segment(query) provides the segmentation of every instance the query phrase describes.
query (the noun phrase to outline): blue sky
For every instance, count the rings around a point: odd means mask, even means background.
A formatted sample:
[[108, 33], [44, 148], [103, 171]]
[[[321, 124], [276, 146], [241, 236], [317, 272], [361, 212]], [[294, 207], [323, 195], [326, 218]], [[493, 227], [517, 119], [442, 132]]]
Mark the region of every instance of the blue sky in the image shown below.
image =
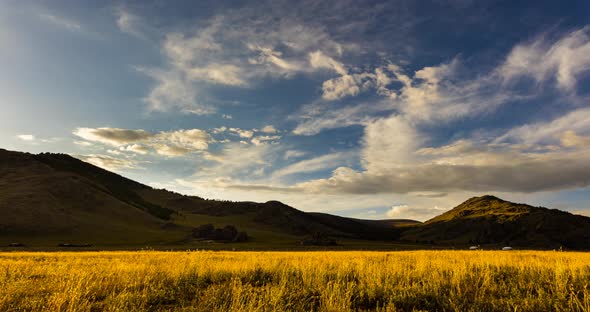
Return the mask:
[[455, 206], [472, 195], [493, 194], [506, 199], [590, 214], [590, 4], [586, 1], [459, 1], [156, 1], [118, 2], [42, 1], [3, 1], [0, 6], [0, 147], [32, 152], [63, 152], [153, 186], [211, 198], [260, 201], [279, 200], [305, 211], [319, 211], [364, 218], [412, 218], [424, 220]]

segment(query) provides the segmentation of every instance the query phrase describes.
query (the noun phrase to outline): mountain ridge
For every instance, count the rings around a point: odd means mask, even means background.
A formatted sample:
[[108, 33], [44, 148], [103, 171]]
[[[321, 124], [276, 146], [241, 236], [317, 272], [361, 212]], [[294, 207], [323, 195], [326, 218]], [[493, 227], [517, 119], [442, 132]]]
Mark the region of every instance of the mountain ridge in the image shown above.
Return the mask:
[[590, 218], [558, 210], [510, 202], [491, 195], [472, 197], [454, 208], [425, 222], [404, 219], [382, 220], [364, 220], [316, 212], [305, 212], [273, 200], [263, 203], [210, 200], [195, 196], [189, 196], [161, 189], [156, 189], [64, 154], [41, 153], [36, 154], [8, 151], [0, 148], [0, 244], [23, 240], [42, 240], [43, 244], [53, 244], [57, 241], [100, 243], [106, 245], [137, 246], [143, 244], [178, 244], [184, 246], [197, 243], [191, 235], [192, 228], [210, 223], [216, 226], [235, 225], [242, 231], [247, 231], [256, 243], [291, 247], [295, 241], [312, 236], [334, 237], [340, 240], [358, 240], [360, 248], [372, 241], [406, 244], [401, 246], [435, 246], [439, 248], [476, 244], [492, 246], [511, 245], [524, 248], [551, 248], [590, 249]]

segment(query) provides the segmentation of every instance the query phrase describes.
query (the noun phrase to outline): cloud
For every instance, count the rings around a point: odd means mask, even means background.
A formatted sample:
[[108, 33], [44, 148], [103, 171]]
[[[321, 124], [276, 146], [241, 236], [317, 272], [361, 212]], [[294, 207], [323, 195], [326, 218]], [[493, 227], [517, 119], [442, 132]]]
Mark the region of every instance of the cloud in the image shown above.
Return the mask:
[[74, 141], [74, 144], [85, 147], [93, 146], [94, 145], [90, 142], [86, 141]]
[[142, 29], [144, 26], [142, 21], [140, 17], [131, 13], [124, 8], [120, 8], [116, 11], [117, 19], [116, 23], [119, 29], [123, 32], [134, 36], [140, 38], [145, 38], [145, 34], [144, 34]]
[[127, 151], [142, 154], [148, 154], [152, 147], [157, 154], [173, 157], [183, 155], [194, 152], [199, 152], [207, 150], [209, 145], [210, 137], [206, 131], [198, 129], [187, 129], [172, 131], [164, 131], [156, 133], [151, 133], [144, 130], [134, 130], [115, 128], [78, 128], [72, 133], [88, 141], [101, 143], [116, 147], [120, 147], [120, 151]]
[[43, 20], [44, 20], [53, 24], [64, 28], [70, 31], [81, 31], [82, 29], [81, 24], [75, 21], [62, 17], [50, 14], [39, 14], [39, 17]]
[[268, 126], [265, 126], [260, 130], [261, 132], [266, 133], [273, 134], [278, 132], [276, 128], [275, 127], [271, 125], [266, 125]]
[[152, 134], [144, 130], [132, 130], [116, 128], [78, 128], [72, 133], [88, 141], [98, 142], [114, 146], [119, 146], [144, 140], [153, 136]]
[[[362, 155], [363, 171], [358, 171], [345, 167], [340, 167], [335, 170], [330, 178], [313, 180], [294, 185], [294, 187], [314, 193], [344, 193], [353, 194], [431, 192], [472, 191], [538, 192], [590, 186], [590, 165], [590, 146], [574, 144], [565, 149], [554, 147], [552, 141], [560, 142], [562, 133], [567, 133], [566, 120], [577, 119], [569, 125], [579, 130], [585, 118], [572, 113], [545, 123], [522, 127], [507, 131], [507, 134], [484, 140], [462, 139], [443, 146], [435, 147], [424, 146], [427, 142], [424, 134], [417, 130], [411, 122], [400, 116], [395, 116], [375, 121], [366, 126]], [[536, 129], [553, 129], [537, 137], [531, 137], [530, 133], [534, 133]], [[506, 142], [506, 138], [511, 138], [512, 143]]]
[[128, 159], [122, 159], [110, 157], [111, 156], [101, 155], [92, 154], [90, 155], [72, 155], [81, 160], [102, 168], [108, 170], [115, 171], [133, 169], [142, 169], [137, 161], [132, 160]]
[[580, 75], [590, 70], [590, 37], [587, 35], [590, 30], [590, 25], [583, 28], [571, 32], [554, 42], [550, 42], [546, 38], [542, 37], [529, 43], [521, 44], [514, 47], [507, 57], [505, 62], [499, 70], [501, 75], [507, 83], [521, 77], [528, 77], [532, 78], [539, 83], [555, 78], [558, 88], [564, 91], [570, 92], [574, 90], [577, 84]]
[[254, 131], [252, 130], [248, 130], [237, 128], [229, 128], [229, 131], [238, 135], [239, 137], [244, 138], [252, 138], [254, 134]]
[[17, 135], [16, 137], [21, 140], [26, 141], [33, 141], [35, 140], [35, 136], [30, 134], [20, 134], [22, 135]]
[[[214, 96], [210, 90], [214, 86], [253, 88], [266, 79], [289, 79], [300, 73], [310, 73], [323, 69], [330, 68], [343, 75], [346, 71], [343, 64], [333, 58], [341, 56], [344, 51], [355, 51], [356, 47], [352, 44], [336, 42], [319, 24], [307, 19], [307, 14], [280, 15], [280, 19], [274, 18], [273, 14], [261, 15], [258, 5], [234, 10], [227, 10], [222, 14], [200, 21], [184, 32], [175, 31], [166, 33], [161, 44], [161, 50], [165, 60], [165, 65], [158, 68], [137, 67], [140, 71], [157, 81], [146, 97], [150, 110], [162, 111], [175, 110], [198, 114], [207, 114], [215, 111]], [[134, 31], [133, 24], [135, 17], [124, 10], [120, 10], [118, 23], [120, 28], [129, 32]]]
[[252, 139], [251, 142], [252, 144], [257, 145], [267, 144], [269, 142], [275, 141], [281, 139], [281, 136], [275, 135], [273, 136], [259, 136]]
[[328, 154], [313, 158], [297, 162], [275, 171], [271, 174], [273, 178], [278, 179], [289, 175], [313, 172], [323, 170], [331, 169], [349, 162], [355, 154], [354, 152], [339, 152], [337, 153]]
[[197, 67], [187, 70], [187, 76], [190, 80], [195, 81], [203, 80], [209, 83], [241, 87], [247, 85], [246, 80], [242, 77], [244, 76], [242, 68], [232, 64], [226, 64], [212, 63], [204, 67], [198, 68]]
[[566, 131], [572, 131], [576, 134], [585, 135], [590, 135], [590, 108], [580, 108], [569, 112], [553, 120], [524, 125], [512, 129], [495, 139], [494, 143], [504, 143], [508, 142], [517, 143], [528, 145], [545, 144], [559, 144], [564, 135], [566, 135], [566, 144], [568, 143]]
[[412, 207], [408, 205], [395, 205], [390, 208], [386, 213], [387, 217], [395, 219], [403, 219], [422, 220], [426, 220], [431, 218], [442, 213], [446, 212], [446, 209], [436, 206], [429, 208], [422, 208]]
[[204, 166], [197, 171], [194, 176], [194, 180], [201, 181], [208, 181], [211, 177], [220, 178], [257, 179], [262, 178], [265, 171], [273, 165], [281, 148], [280, 146], [268, 144], [255, 145], [251, 144], [242, 144], [238, 142], [226, 143], [220, 152], [204, 154], [204, 158], [212, 163], [207, 166]]
[[568, 130], [564, 132], [560, 138], [560, 142], [562, 146], [567, 147], [577, 147], [590, 146], [590, 136], [583, 136], [577, 135], [574, 131], [570, 130]]
[[377, 114], [393, 110], [391, 106], [388, 102], [365, 103], [337, 108], [325, 103], [320, 102], [315, 104], [306, 105], [295, 115], [291, 116], [290, 119], [296, 119], [299, 123], [292, 132], [297, 135], [303, 135], [308, 136], [317, 134], [326, 129], [332, 129], [345, 127], [355, 125], [366, 125], [376, 118]]
[[312, 68], [330, 69], [343, 76], [347, 75], [348, 72], [343, 64], [326, 55], [320, 50], [309, 53], [309, 61]]
[[323, 93], [322, 96], [325, 100], [335, 100], [340, 99], [347, 96], [354, 96], [360, 93], [360, 88], [357, 81], [354, 76], [350, 75], [345, 75], [337, 78], [331, 79], [324, 82], [322, 86]]
[[299, 158], [304, 156], [308, 153], [307, 152], [298, 150], [287, 150], [284, 154], [283, 159], [286, 160], [294, 158]]
[[149, 76], [158, 82], [156, 86], [150, 90], [149, 94], [143, 100], [149, 104], [149, 109], [155, 111], [167, 111], [171, 109], [177, 109], [183, 112], [199, 115], [206, 115], [215, 112], [214, 108], [197, 100], [199, 93], [198, 89], [190, 81], [186, 79], [184, 73], [174, 70], [164, 70], [140, 67], [136, 67], [137, 70]]
[[121, 151], [129, 151], [135, 153], [144, 155], [150, 152], [150, 150], [148, 147], [138, 144], [133, 144], [131, 145], [125, 146], [120, 148]]

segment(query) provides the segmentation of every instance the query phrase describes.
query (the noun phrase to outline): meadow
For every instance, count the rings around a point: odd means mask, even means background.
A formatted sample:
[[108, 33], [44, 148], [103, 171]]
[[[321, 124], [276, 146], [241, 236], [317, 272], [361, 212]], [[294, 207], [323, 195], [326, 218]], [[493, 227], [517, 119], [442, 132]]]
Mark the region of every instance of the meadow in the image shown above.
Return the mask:
[[187, 252], [135, 251], [74, 252], [0, 252], [0, 311], [273, 311], [590, 311], [590, 253], [543, 251], [447, 251], [358, 252], [348, 251], [270, 252], [192, 251]]

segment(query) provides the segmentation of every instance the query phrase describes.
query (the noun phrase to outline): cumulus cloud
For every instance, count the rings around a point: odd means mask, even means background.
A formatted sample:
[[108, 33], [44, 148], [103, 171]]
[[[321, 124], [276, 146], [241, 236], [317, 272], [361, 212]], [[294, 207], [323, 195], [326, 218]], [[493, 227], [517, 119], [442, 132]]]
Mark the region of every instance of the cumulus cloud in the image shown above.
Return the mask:
[[[590, 165], [590, 146], [586, 145], [570, 144], [568, 149], [554, 149], [552, 143], [562, 140], [562, 134], [572, 127], [583, 133], [590, 130], [590, 122], [583, 123], [583, 116], [572, 113], [548, 122], [516, 128], [499, 137], [483, 140], [462, 139], [443, 146], [433, 147], [424, 146], [427, 142], [425, 135], [419, 131], [407, 120], [400, 116], [395, 116], [378, 120], [366, 126], [362, 156], [365, 171], [358, 171], [345, 167], [337, 168], [330, 178], [307, 181], [295, 186], [316, 193], [346, 193], [363, 194], [387, 192], [396, 193], [424, 192], [479, 191], [533, 192], [590, 186]], [[533, 136], [535, 129], [551, 129]], [[535, 148], [528, 144], [523, 143], [537, 143]], [[569, 136], [577, 143], [577, 136], [573, 137]], [[506, 142], [507, 137], [512, 139], [511, 143]], [[564, 120], [572, 121], [569, 125]]]

